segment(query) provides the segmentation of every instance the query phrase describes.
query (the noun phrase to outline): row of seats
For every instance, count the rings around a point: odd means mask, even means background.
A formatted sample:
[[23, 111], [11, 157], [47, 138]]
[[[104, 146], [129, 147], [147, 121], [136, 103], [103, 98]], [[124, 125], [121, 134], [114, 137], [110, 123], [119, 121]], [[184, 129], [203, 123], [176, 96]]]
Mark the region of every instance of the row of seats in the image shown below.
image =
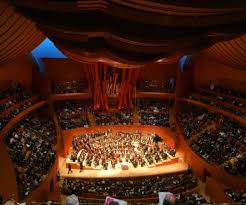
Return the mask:
[[63, 130], [74, 129], [72, 128], [83, 127], [89, 127], [90, 125], [89, 120], [87, 114], [91, 109], [91, 103], [88, 101], [64, 101], [60, 102], [57, 102], [55, 105], [55, 110], [57, 114], [58, 119], [60, 126]]
[[0, 91], [0, 100], [2, 100], [11, 96], [13, 96], [17, 94], [18, 94], [18, 92], [23, 90], [20, 84], [18, 83], [13, 83], [10, 87], [4, 90]]
[[226, 189], [225, 192], [225, 194], [235, 202], [237, 203], [246, 204], [246, 190], [242, 191], [244, 190], [240, 191], [235, 191], [230, 189]]
[[130, 110], [123, 110], [119, 112], [105, 112], [103, 111], [99, 112], [97, 111], [93, 112], [95, 118], [96, 124], [97, 125], [129, 125], [133, 124], [133, 118], [132, 120], [133, 114], [134, 113]]
[[[89, 118], [88, 114], [90, 113], [93, 118], [94, 118], [96, 125], [129, 125], [133, 124], [133, 111], [131, 110], [113, 111], [109, 112], [105, 111], [93, 111], [91, 107], [91, 103], [88, 101], [66, 101], [60, 102], [55, 103], [55, 108], [58, 118], [59, 123], [62, 129], [66, 130], [78, 127], [86, 127], [90, 126]], [[169, 127], [169, 110], [172, 105], [172, 102], [161, 100], [153, 99], [155, 100], [147, 99], [143, 99], [138, 101], [137, 105], [138, 107], [139, 120], [140, 124], [145, 125], [153, 125], [158, 126]]]
[[215, 96], [219, 94], [218, 93], [234, 97], [244, 99], [246, 99], [246, 93], [240, 92], [240, 91], [228, 88], [218, 85], [215, 85], [211, 86], [212, 84], [209, 86], [211, 87], [207, 87], [203, 89], [205, 90], [209, 90], [213, 91]]
[[178, 114], [177, 118], [183, 132], [189, 143], [191, 148], [204, 159], [210, 163], [214, 163], [223, 166], [228, 173], [235, 175], [239, 175], [246, 176], [246, 162], [245, 158], [246, 148], [246, 138], [245, 140], [246, 132], [246, 128], [240, 124], [220, 114], [216, 113], [212, 113], [205, 109], [186, 105], [186, 110]]
[[54, 93], [58, 94], [73, 93], [78, 93], [85, 92], [87, 90], [88, 86], [86, 82], [85, 81], [77, 80], [74, 80], [70, 81], [57, 81], [53, 82], [53, 89]]
[[[196, 205], [209, 204], [207, 200], [200, 194], [194, 191], [187, 191], [189, 192], [178, 193], [180, 194], [175, 194], [176, 199], [175, 200], [175, 204], [178, 205]], [[130, 204], [141, 204], [158, 205], [159, 199], [156, 195], [156, 197], [135, 199], [127, 200]], [[91, 198], [79, 197], [79, 202], [82, 204], [90, 204], [101, 205], [106, 200], [99, 198]]]
[[46, 116], [44, 116], [45, 108], [40, 110], [27, 116], [20, 121], [16, 125], [9, 133], [5, 138], [7, 147], [15, 168], [20, 199], [23, 199], [27, 196], [44, 180], [50, 169], [54, 163], [56, 156], [54, 145], [56, 138], [55, 130], [53, 122]]
[[173, 78], [172, 80], [162, 81], [153, 80], [149, 80], [139, 81], [137, 84], [137, 90], [147, 92], [157, 92], [174, 93], [175, 91], [175, 81]]
[[242, 109], [230, 106], [227, 106], [223, 104], [223, 100], [219, 101], [215, 101], [214, 99], [206, 98], [199, 97], [198, 95], [194, 95], [190, 96], [190, 98], [191, 99], [202, 102], [209, 105], [214, 106], [222, 110], [230, 112], [242, 118], [245, 118], [246, 120], [246, 109], [244, 110], [242, 110]]
[[181, 173], [177, 173], [168, 175], [160, 175], [140, 177], [130, 178], [120, 178], [106, 179], [108, 178], [100, 179], [83, 179], [65, 178], [63, 184], [62, 189], [62, 193], [66, 195], [74, 194], [80, 196], [87, 196], [101, 198], [108, 196], [128, 198], [141, 198], [153, 196], [157, 196], [159, 192], [164, 192], [181, 193], [193, 189], [197, 186], [197, 180], [194, 176], [189, 170]]
[[0, 99], [3, 103], [0, 103], [0, 130], [13, 118], [18, 114], [28, 108], [36, 102], [36, 100], [32, 98], [32, 93], [25, 90], [19, 85], [21, 84], [15, 84], [8, 89], [0, 92]]

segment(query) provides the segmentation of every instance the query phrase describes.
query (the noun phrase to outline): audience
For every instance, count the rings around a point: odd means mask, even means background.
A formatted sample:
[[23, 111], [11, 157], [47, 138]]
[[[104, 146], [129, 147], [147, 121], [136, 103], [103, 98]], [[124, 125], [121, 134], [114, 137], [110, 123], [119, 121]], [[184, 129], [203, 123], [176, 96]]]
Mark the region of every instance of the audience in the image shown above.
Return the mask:
[[212, 90], [216, 92], [215, 94], [217, 95], [217, 93], [219, 93], [232, 96], [239, 98], [245, 99], [246, 97], [246, 93], [241, 92], [237, 90], [237, 91], [233, 89], [226, 88], [218, 85], [216, 85]]
[[45, 117], [41, 117], [41, 113], [33, 113], [20, 121], [16, 126], [6, 137], [6, 142], [9, 152], [11, 158], [15, 165], [16, 175], [17, 179], [18, 189], [20, 193], [20, 198], [23, 199], [31, 193], [45, 178], [53, 164], [55, 160], [56, 153], [53, 144], [55, 140], [54, 125], [49, 119]]
[[139, 122], [144, 125], [151, 125], [158, 126], [169, 127], [169, 110], [172, 103], [173, 102], [169, 102], [158, 99], [139, 99], [138, 102], [139, 117], [140, 116]]
[[31, 97], [31, 94], [26, 92], [20, 92], [19, 94], [10, 99], [4, 103], [0, 104], [0, 113], [17, 104]]
[[203, 158], [209, 162], [217, 164], [222, 165], [228, 173], [233, 174], [239, 174], [245, 176], [246, 168], [245, 156], [246, 148], [245, 149], [246, 141], [246, 128], [237, 122], [235, 122], [219, 114], [211, 113], [204, 109], [189, 107], [192, 108], [185, 111], [187, 112], [180, 112], [177, 118], [185, 136], [189, 141], [191, 148]]
[[74, 137], [72, 142], [73, 150], [70, 159], [75, 162], [76, 160], [81, 163], [82, 161], [83, 166], [87, 166], [95, 168], [112, 169], [119, 167], [122, 162], [127, 164], [135, 168], [146, 166], [154, 166], [166, 160], [171, 157], [175, 157], [176, 151], [163, 142], [156, 143], [156, 136], [154, 135], [138, 133], [128, 133], [124, 132], [112, 133], [110, 130], [106, 132], [93, 133], [81, 135]]
[[190, 99], [197, 100], [209, 105], [214, 106], [222, 110], [224, 110], [232, 113], [246, 119], [246, 109], [245, 111], [241, 110], [238, 108], [233, 107], [229, 105], [227, 106], [226, 107], [223, 103], [214, 101], [215, 100], [206, 99], [196, 96], [192, 95], [191, 97], [190, 95]]
[[55, 105], [55, 109], [58, 119], [60, 126], [63, 130], [67, 130], [80, 127], [89, 127], [90, 125], [87, 112], [91, 109], [89, 101], [65, 101], [61, 102], [57, 102]]
[[175, 91], [175, 85], [176, 87], [175, 79], [172, 79], [164, 81], [153, 80], [149, 80], [139, 81], [137, 84], [137, 90], [148, 92], [157, 92], [174, 93]]
[[31, 106], [36, 102], [32, 100], [26, 100], [28, 101], [24, 101], [26, 102], [20, 106], [17, 106], [15, 109], [8, 113], [0, 117], [0, 130], [3, 129], [4, 126], [13, 118], [21, 112], [25, 110]]
[[73, 93], [80, 93], [86, 91], [88, 87], [86, 82], [84, 81], [78, 80], [75, 80], [71, 81], [60, 81], [54, 82], [53, 87], [54, 87], [54, 91], [56, 94]]
[[96, 121], [97, 126], [98, 125], [128, 125], [133, 124], [133, 119], [132, 121], [133, 113], [129, 110], [123, 110], [119, 112], [111, 112], [101, 111], [97, 111], [93, 113]]
[[164, 191], [165, 192], [180, 193], [195, 188], [197, 185], [197, 181], [193, 174], [188, 172], [181, 172], [183, 173], [178, 173], [166, 175], [148, 176], [143, 177], [127, 178], [115, 179], [117, 178], [107, 179], [79, 179], [65, 178], [62, 189], [62, 193], [66, 195], [74, 194], [80, 196], [93, 195], [96, 197], [103, 197], [108, 196], [129, 198], [146, 197], [153, 195], [158, 195], [158, 192]]
[[246, 191], [234, 191], [230, 189], [226, 189], [225, 192], [225, 194], [229, 197], [234, 201], [237, 203], [246, 204]]
[[207, 203], [206, 199], [201, 195], [197, 193], [191, 192], [187, 192], [189, 193], [185, 193], [177, 194], [176, 197], [176, 204], [186, 204], [191, 205], [193, 204], [198, 205], [202, 204]]
[[8, 97], [11, 96], [18, 94], [18, 93], [23, 91], [23, 90], [20, 84], [19, 83], [15, 83], [11, 85], [12, 86], [7, 89], [2, 91], [0, 91], [0, 100], [4, 100], [3, 99]]

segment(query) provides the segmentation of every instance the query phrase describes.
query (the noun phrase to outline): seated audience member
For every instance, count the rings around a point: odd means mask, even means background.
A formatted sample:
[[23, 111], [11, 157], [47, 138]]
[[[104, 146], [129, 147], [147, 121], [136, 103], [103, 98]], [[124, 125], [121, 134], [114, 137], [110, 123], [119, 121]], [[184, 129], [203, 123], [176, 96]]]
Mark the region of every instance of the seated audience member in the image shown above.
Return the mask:
[[235, 202], [237, 203], [246, 204], [246, 191], [235, 191], [228, 189], [226, 191], [225, 189], [225, 194], [229, 197]]
[[172, 79], [164, 81], [152, 80], [146, 80], [137, 82], [137, 90], [148, 92], [157, 92], [174, 93], [175, 91], [176, 83], [175, 79]]
[[80, 93], [86, 91], [88, 87], [87, 83], [85, 81], [77, 80], [73, 80], [71, 81], [65, 81], [55, 82], [53, 83], [54, 91], [56, 94], [73, 93]]
[[132, 119], [133, 113], [129, 110], [125, 110], [118, 112], [114, 112], [98, 111], [94, 112], [94, 115], [96, 122], [97, 125], [129, 125], [133, 123]]
[[162, 101], [164, 100], [152, 99], [139, 99], [138, 105], [139, 113], [140, 118], [139, 121], [142, 125], [151, 125], [158, 126], [169, 127], [169, 110], [172, 103], [173, 102]]
[[55, 104], [55, 107], [56, 113], [58, 117], [58, 121], [62, 129], [66, 130], [75, 128], [80, 127], [89, 127], [90, 125], [87, 114], [88, 111], [90, 111], [90, 102], [86, 101], [67, 101], [63, 102], [60, 102]]
[[[238, 108], [232, 105], [227, 105], [223, 104], [225, 100], [222, 97], [219, 102], [218, 99], [214, 100], [215, 99], [206, 99], [196, 95], [192, 95], [191, 97], [190, 95], [190, 99], [199, 101], [203, 103], [207, 104], [211, 106], [217, 107], [217, 108], [231, 113], [243, 118], [246, 118], [246, 110], [244, 110], [240, 108]], [[241, 103], [240, 105], [242, 105]]]
[[3, 129], [4, 126], [12, 119], [17, 115], [31, 106], [36, 102], [33, 100], [26, 100], [28, 101], [24, 101], [26, 102], [20, 106], [16, 107], [8, 113], [1, 116], [0, 119], [0, 130]]
[[244, 136], [246, 135], [246, 128], [239, 123], [232, 120], [220, 114], [216, 113], [210, 113], [207, 109], [202, 109], [192, 106], [189, 111], [179, 113], [177, 118], [182, 130], [190, 145], [193, 150], [197, 153], [204, 159], [210, 163], [214, 163], [223, 166], [226, 171], [231, 174], [236, 175], [246, 176], [245, 169], [246, 165], [245, 158], [245, 148], [246, 140]]
[[130, 178], [114, 179], [79, 179], [65, 178], [62, 189], [62, 193], [66, 195], [75, 194], [79, 196], [87, 196], [88, 194], [91, 196], [98, 197], [98, 198], [107, 196], [128, 198], [149, 197], [158, 195], [158, 192], [164, 192], [181, 193], [186, 191], [192, 189], [197, 186], [197, 180], [193, 175], [186, 172], [172, 174], [168, 175], [164, 175], [150, 176]]
[[16, 173], [18, 188], [20, 192], [20, 198], [23, 199], [31, 193], [45, 178], [49, 170], [52, 166], [55, 160], [56, 153], [53, 144], [55, 141], [54, 125], [49, 119], [45, 117], [41, 117], [39, 113], [34, 113], [29, 115], [20, 121], [10, 132], [6, 137], [6, 142], [9, 152], [11, 158], [15, 165], [15, 169]]

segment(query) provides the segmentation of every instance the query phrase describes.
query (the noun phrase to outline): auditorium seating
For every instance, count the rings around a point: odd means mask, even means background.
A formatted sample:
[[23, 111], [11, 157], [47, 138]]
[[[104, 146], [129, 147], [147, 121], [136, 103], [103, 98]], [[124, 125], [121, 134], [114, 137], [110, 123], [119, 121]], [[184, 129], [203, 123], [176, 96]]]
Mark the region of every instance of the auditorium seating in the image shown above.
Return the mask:
[[60, 127], [64, 130], [67, 130], [80, 127], [86, 127], [90, 126], [90, 125], [87, 112], [90, 111], [90, 103], [87, 101], [64, 101], [60, 102], [56, 102], [55, 105], [55, 109], [58, 119]]
[[44, 110], [42, 109], [25, 117], [20, 121], [16, 125], [8, 134], [5, 139], [7, 147], [9, 151], [10, 156], [14, 164], [20, 199], [23, 199], [29, 195], [33, 190], [39, 186], [49, 172], [54, 163], [56, 154], [54, 146], [55, 140], [56, 142], [56, 137], [54, 125], [48, 117], [44, 116]]
[[234, 191], [230, 189], [226, 189], [225, 192], [226, 195], [232, 199], [235, 203], [246, 204], [246, 191]]
[[86, 91], [88, 87], [85, 81], [75, 80], [71, 80], [73, 81], [57, 81], [53, 82], [53, 87], [54, 93], [58, 94], [73, 93], [79, 93], [84, 92]]
[[196, 192], [184, 192], [186, 193], [176, 194], [176, 204], [190, 204], [188, 205], [194, 204], [199, 205], [204, 203], [208, 203], [207, 201], [203, 196]]
[[6, 90], [0, 92], [0, 130], [12, 119], [18, 114], [25, 110], [37, 102], [38, 98], [38, 97], [33, 95], [30, 91], [24, 90], [19, 83], [16, 83]]
[[99, 111], [95, 111], [93, 112], [95, 119], [97, 125], [129, 125], [133, 123], [132, 116], [133, 118], [133, 114], [131, 110], [121, 110], [123, 111], [113, 112]]
[[166, 101], [158, 99], [147, 99], [143, 98], [145, 99], [138, 99], [137, 106], [138, 106], [139, 116], [139, 120], [140, 124], [145, 125], [152, 125], [165, 127], [169, 127], [169, 110], [172, 104], [172, 102], [170, 101]]
[[142, 80], [137, 83], [137, 89], [138, 91], [151, 92], [159, 92], [170, 93], [174, 93], [175, 89], [175, 82], [171, 83], [170, 80], [163, 81], [153, 80]]
[[245, 146], [246, 127], [220, 114], [216, 113], [212, 113], [207, 110], [191, 106], [191, 108], [178, 114], [177, 118], [183, 132], [189, 143], [191, 148], [206, 161], [220, 165], [222, 165], [229, 174], [245, 176], [245, 154], [246, 148]]
[[1, 91], [0, 92], [0, 98], [1, 102], [2, 100], [11, 96], [13, 96], [18, 93], [18, 92], [22, 90], [22, 89], [19, 83], [13, 83], [10, 87]]
[[186, 171], [188, 172], [184, 172], [166, 175], [147, 176], [143, 177], [127, 178], [119, 178], [85, 179], [81, 179], [65, 178], [63, 184], [62, 189], [62, 193], [66, 195], [75, 194], [79, 196], [88, 196], [98, 198], [103, 198], [106, 196], [120, 197], [121, 198], [128, 199], [132, 198], [132, 199], [157, 196], [159, 191], [168, 191], [174, 193], [179, 193], [194, 189], [197, 185], [197, 180], [190, 171]]
[[225, 105], [224, 102], [223, 104], [224, 98], [219, 99], [221, 100], [215, 99], [205, 98], [202, 96], [197, 95], [193, 94], [195, 95], [190, 96], [190, 99], [196, 100], [212, 106], [214, 106], [222, 110], [230, 112], [238, 116], [246, 119], [246, 109], [241, 108], [244, 106], [243, 105], [244, 104], [239, 104], [241, 105], [240, 108], [237, 107], [233, 105], [231, 107], [230, 103], [229, 105]]

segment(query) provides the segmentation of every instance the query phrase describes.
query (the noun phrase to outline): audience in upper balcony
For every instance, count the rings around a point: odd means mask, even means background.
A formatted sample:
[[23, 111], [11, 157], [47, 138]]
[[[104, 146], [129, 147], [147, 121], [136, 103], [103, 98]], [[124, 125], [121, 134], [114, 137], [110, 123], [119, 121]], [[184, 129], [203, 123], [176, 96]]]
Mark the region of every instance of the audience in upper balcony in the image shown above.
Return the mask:
[[132, 120], [133, 115], [132, 111], [128, 110], [121, 110], [123, 111], [113, 112], [101, 111], [97, 111], [93, 112], [95, 118], [96, 124], [97, 125], [129, 125], [133, 123], [133, 118]]
[[[236, 175], [246, 176], [246, 162], [245, 158], [246, 146], [246, 127], [225, 117], [220, 114], [210, 113], [205, 109], [190, 107], [191, 109], [179, 113], [177, 118], [182, 130], [186, 137], [189, 141], [191, 148], [196, 152], [203, 158], [209, 162], [217, 164], [223, 166], [228, 173]], [[189, 107], [188, 105], [185, 107]]]
[[[34, 104], [34, 100], [29, 98], [31, 98], [31, 93], [26, 91], [22, 88], [20, 84], [16, 83], [17, 84], [14, 84], [7, 90], [0, 92], [0, 97], [3, 101], [0, 105], [0, 130], [13, 118], [18, 114], [29, 107]], [[5, 98], [6, 100], [3, 99]]]
[[11, 130], [9, 134], [6, 137], [6, 142], [9, 152], [11, 158], [14, 164], [17, 179], [18, 189], [20, 193], [20, 198], [23, 199], [31, 193], [45, 178], [53, 164], [55, 160], [56, 153], [53, 145], [56, 139], [54, 126], [52, 122], [47, 118], [43, 116], [38, 112], [27, 116], [18, 123], [15, 128]]
[[[224, 88], [218, 85], [214, 85], [213, 81], [210, 82], [210, 87], [206, 89], [205, 87], [205, 89], [198, 91], [203, 95], [207, 95], [205, 96], [211, 97], [220, 101], [222, 101], [242, 108], [246, 108], [246, 104], [241, 101], [237, 99], [233, 98], [234, 97], [244, 99], [246, 98], [246, 93], [241, 93], [243, 92], [237, 91], [232, 89]], [[214, 92], [209, 92], [209, 90], [212, 91]], [[225, 97], [227, 96], [232, 96], [230, 97]]]
[[114, 169], [121, 166], [121, 163], [127, 163], [134, 168], [148, 166], [154, 166], [164, 162], [166, 160], [175, 157], [176, 151], [163, 142], [156, 143], [156, 136], [148, 134], [136, 133], [129, 133], [123, 132], [113, 133], [110, 131], [107, 132], [95, 133], [77, 136], [73, 138], [72, 144], [73, 146], [73, 151], [70, 157], [71, 160], [75, 162], [76, 160], [81, 163], [85, 166], [96, 168], [109, 169]]
[[15, 83], [8, 89], [0, 92], [0, 100], [2, 100], [6, 99], [5, 101], [0, 104], [0, 113], [15, 105], [20, 102], [25, 100], [31, 97], [31, 93], [24, 90], [20, 84], [19, 83]]
[[23, 90], [20, 84], [18, 83], [12, 83], [12, 85], [7, 89], [0, 91], [0, 100], [1, 100], [8, 97], [12, 96], [22, 91]]
[[137, 106], [138, 106], [139, 114], [139, 122], [144, 125], [153, 125], [158, 126], [169, 127], [169, 110], [172, 104], [171, 100], [170, 102], [158, 99], [138, 99]]
[[88, 194], [93, 195], [93, 193], [95, 197], [103, 197], [108, 196], [129, 198], [146, 197], [157, 194], [162, 191], [176, 193], [180, 193], [195, 188], [197, 185], [197, 181], [195, 177], [191, 173], [187, 172], [180, 173], [172, 174], [168, 175], [164, 175], [150, 176], [130, 178], [114, 179], [77, 179], [65, 178], [62, 189], [62, 193], [67, 195], [74, 194], [81, 196], [85, 196]]
[[13, 118], [21, 112], [25, 110], [31, 106], [36, 102], [32, 100], [26, 100], [28, 101], [24, 101], [26, 102], [20, 106], [18, 106], [8, 113], [4, 115], [3, 114], [0, 118], [0, 130], [3, 129], [4, 126]]
[[212, 106], [214, 106], [222, 110], [230, 112], [241, 117], [246, 119], [246, 110], [242, 110], [239, 108], [234, 107], [229, 105], [224, 105], [222, 101], [220, 102], [215, 101], [212, 99], [207, 99], [200, 97], [196, 95], [193, 95], [189, 97], [191, 99], [200, 101], [206, 104], [208, 104]]
[[56, 94], [73, 93], [81, 93], [86, 91], [88, 87], [87, 83], [86, 81], [78, 80], [74, 80], [70, 81], [57, 81], [53, 83], [53, 89]]
[[230, 189], [226, 189], [225, 192], [225, 194], [233, 200], [233, 201], [237, 203], [246, 204], [246, 191], [234, 191]]
[[138, 81], [137, 84], [137, 90], [147, 92], [159, 92], [170, 93], [174, 93], [175, 91], [176, 84], [176, 80], [174, 79], [170, 79], [165, 81], [155, 80], [146, 80]]
[[55, 105], [55, 109], [58, 119], [59, 124], [62, 129], [66, 130], [75, 128], [80, 127], [89, 127], [90, 125], [87, 112], [91, 110], [90, 102], [88, 101], [65, 101], [61, 102], [57, 102]]

